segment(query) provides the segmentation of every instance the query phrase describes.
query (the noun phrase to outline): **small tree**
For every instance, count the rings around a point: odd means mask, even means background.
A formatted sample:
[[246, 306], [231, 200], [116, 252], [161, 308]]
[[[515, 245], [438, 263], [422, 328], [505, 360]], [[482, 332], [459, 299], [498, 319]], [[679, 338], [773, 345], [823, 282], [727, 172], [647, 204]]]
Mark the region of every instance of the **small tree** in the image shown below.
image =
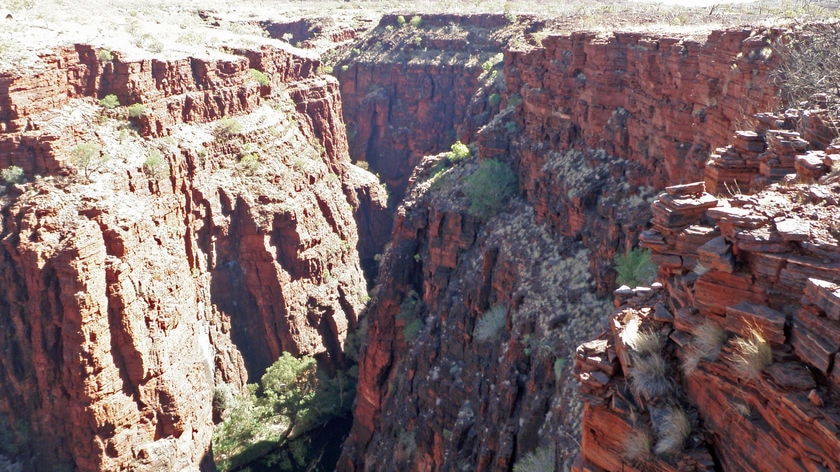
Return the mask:
[[83, 143], [76, 146], [71, 150], [70, 159], [71, 163], [82, 170], [87, 181], [90, 182], [90, 174], [106, 163], [109, 159], [108, 155], [103, 153], [100, 145], [95, 143]]

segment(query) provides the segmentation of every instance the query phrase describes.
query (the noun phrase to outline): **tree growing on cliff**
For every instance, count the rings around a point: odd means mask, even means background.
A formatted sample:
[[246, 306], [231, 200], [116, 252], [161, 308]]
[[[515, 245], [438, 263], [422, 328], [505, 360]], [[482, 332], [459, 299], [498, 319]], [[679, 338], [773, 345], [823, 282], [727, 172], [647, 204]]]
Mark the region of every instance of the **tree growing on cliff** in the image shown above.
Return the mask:
[[83, 143], [76, 146], [71, 150], [70, 157], [70, 163], [82, 170], [86, 179], [89, 183], [91, 173], [107, 163], [110, 158], [107, 154], [103, 153], [101, 146], [96, 143]]
[[248, 394], [226, 402], [233, 405], [228, 407], [227, 418], [214, 430], [213, 441], [214, 459], [219, 470], [235, 470], [266, 455], [301, 434], [326, 423], [336, 417], [347, 415], [352, 404], [355, 392], [355, 372], [339, 372], [332, 378], [318, 371], [315, 359], [308, 356], [297, 358], [285, 351], [266, 371], [258, 385], [250, 385]]

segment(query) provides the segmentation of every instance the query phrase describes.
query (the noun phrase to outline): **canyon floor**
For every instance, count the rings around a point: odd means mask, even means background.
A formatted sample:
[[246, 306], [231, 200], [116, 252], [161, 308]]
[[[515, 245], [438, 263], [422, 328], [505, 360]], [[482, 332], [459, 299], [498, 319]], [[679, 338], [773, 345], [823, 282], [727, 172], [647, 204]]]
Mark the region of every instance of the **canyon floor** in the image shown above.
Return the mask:
[[840, 445], [840, 198], [840, 164], [836, 1], [700, 3], [507, 1], [179, 1], [166, 2], [9, 0], [0, 11], [0, 471], [320, 470], [371, 471], [838, 470]]

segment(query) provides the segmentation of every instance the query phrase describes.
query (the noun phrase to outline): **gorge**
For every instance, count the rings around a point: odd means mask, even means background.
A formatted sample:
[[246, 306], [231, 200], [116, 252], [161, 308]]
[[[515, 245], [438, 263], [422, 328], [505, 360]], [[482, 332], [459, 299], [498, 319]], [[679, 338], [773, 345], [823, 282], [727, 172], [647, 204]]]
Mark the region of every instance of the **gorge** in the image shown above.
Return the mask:
[[[774, 49], [790, 30], [769, 26], [706, 27], [684, 34], [626, 27], [598, 31], [544, 15], [410, 12], [293, 19], [190, 9], [198, 31], [232, 28], [211, 50], [109, 48], [95, 42], [59, 44], [0, 70], [0, 166], [6, 183], [0, 205], [0, 470], [214, 470], [222, 462], [211, 438], [229, 412], [218, 399], [245, 393], [283, 353], [315, 358], [321, 375], [358, 377], [349, 431], [326, 470], [547, 470], [739, 470], [837, 470], [838, 459], [837, 372], [833, 369], [840, 345], [836, 175], [837, 117], [825, 103], [811, 100], [806, 111], [776, 112], [782, 103], [771, 75], [781, 59]], [[654, 286], [617, 289], [615, 259], [637, 247], [648, 249], [659, 271]], [[738, 340], [760, 335], [771, 361], [750, 375], [735, 369]], [[662, 390], [637, 388], [643, 363], [638, 333], [654, 338]], [[716, 352], [685, 364], [711, 326], [721, 340]], [[664, 433], [681, 410], [691, 430], [675, 441]]]

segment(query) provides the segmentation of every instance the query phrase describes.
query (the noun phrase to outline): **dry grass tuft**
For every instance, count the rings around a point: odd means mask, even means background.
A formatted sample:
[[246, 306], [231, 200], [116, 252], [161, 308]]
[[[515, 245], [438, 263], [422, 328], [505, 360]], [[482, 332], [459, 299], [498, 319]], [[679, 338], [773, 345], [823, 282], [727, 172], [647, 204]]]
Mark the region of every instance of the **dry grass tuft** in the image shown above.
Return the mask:
[[684, 443], [691, 433], [691, 423], [686, 413], [679, 406], [670, 406], [663, 417], [656, 426], [656, 431], [657, 441], [654, 447], [654, 454], [659, 455], [672, 454], [681, 451]]
[[650, 400], [665, 396], [672, 391], [673, 386], [668, 376], [668, 365], [662, 354], [656, 353], [645, 356], [631, 355], [631, 359], [633, 363], [630, 374], [630, 388], [632, 393], [638, 397]]
[[760, 375], [762, 371], [772, 363], [772, 353], [770, 345], [763, 337], [758, 329], [751, 328], [746, 337], [735, 337], [732, 341], [733, 352], [731, 356], [732, 361], [737, 373], [743, 378], [750, 379], [756, 379]]
[[689, 374], [693, 373], [701, 360], [712, 361], [717, 358], [727, 337], [726, 333], [722, 328], [712, 321], [706, 320], [695, 329], [693, 339], [682, 365], [684, 373]]
[[650, 458], [651, 454], [652, 441], [650, 434], [646, 431], [636, 430], [626, 436], [623, 445], [623, 458], [629, 463], [635, 465], [644, 460]]

